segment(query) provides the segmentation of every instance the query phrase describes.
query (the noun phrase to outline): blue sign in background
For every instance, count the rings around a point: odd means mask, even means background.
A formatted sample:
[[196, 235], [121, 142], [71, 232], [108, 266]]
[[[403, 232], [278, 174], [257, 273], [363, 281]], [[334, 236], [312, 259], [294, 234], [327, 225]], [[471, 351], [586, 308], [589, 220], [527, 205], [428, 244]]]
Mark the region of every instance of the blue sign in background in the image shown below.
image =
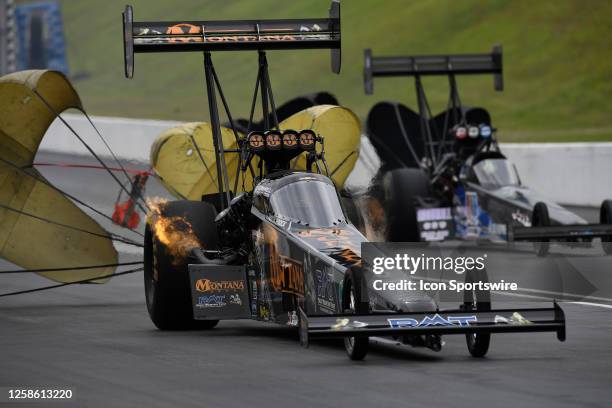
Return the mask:
[[50, 0], [18, 5], [15, 9], [18, 48], [17, 53], [17, 70], [32, 69], [51, 69], [60, 71], [67, 75], [69, 73], [66, 55], [62, 16], [59, 3], [55, 0]]

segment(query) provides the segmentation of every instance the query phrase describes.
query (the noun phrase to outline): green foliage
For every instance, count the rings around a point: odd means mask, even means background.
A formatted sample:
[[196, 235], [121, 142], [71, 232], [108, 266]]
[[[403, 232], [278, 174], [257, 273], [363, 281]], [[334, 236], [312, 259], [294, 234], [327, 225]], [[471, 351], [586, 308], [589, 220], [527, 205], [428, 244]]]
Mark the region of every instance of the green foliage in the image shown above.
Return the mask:
[[[612, 45], [610, 22], [612, 2], [604, 0], [573, 1], [493, 0], [344, 0], [342, 4], [343, 64], [341, 75], [331, 74], [329, 52], [317, 50], [286, 52], [269, 52], [270, 71], [277, 104], [297, 95], [326, 89], [364, 119], [371, 105], [380, 100], [398, 100], [415, 107], [414, 84], [409, 78], [376, 79], [374, 96], [365, 96], [363, 89], [363, 48], [372, 48], [374, 55], [488, 52], [496, 42], [504, 46], [505, 92], [494, 92], [492, 77], [459, 78], [459, 84], [464, 104], [484, 106], [490, 110], [501, 139], [507, 141], [612, 140], [612, 127], [609, 122], [612, 111], [612, 60], [609, 56]], [[123, 77], [121, 13], [126, 1], [62, 0], [69, 62], [75, 84], [88, 110], [93, 114], [183, 120], [207, 120], [201, 54], [136, 55], [135, 79], [130, 81]], [[283, 18], [321, 17], [327, 15], [328, 0], [184, 0], [180, 1], [132, 0], [136, 20]], [[253, 53], [216, 53], [214, 60], [234, 116], [247, 116], [256, 74], [257, 57]], [[428, 78], [425, 83], [433, 110], [437, 112], [445, 107], [448, 89], [444, 78]]]

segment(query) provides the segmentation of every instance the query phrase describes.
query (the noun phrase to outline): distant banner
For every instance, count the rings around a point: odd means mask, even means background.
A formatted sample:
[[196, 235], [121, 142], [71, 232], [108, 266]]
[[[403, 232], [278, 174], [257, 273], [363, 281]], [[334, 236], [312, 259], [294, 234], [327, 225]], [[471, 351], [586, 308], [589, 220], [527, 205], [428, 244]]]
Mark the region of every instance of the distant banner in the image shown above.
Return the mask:
[[68, 69], [65, 46], [62, 17], [59, 2], [55, 0], [50, 0], [17, 5], [15, 11], [18, 47], [17, 52], [17, 70], [34, 69], [50, 69], [60, 71], [68, 76]]

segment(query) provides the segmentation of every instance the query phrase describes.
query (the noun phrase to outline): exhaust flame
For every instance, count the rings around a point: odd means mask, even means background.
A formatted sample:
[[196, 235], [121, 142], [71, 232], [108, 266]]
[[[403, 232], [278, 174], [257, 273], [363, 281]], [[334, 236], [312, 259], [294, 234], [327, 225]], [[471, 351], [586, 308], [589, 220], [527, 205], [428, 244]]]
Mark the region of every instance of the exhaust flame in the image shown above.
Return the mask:
[[191, 223], [186, 220], [185, 216], [172, 216], [168, 217], [163, 215], [164, 210], [168, 200], [157, 197], [153, 198], [147, 198], [147, 203], [150, 209], [148, 216], [148, 223], [151, 227], [151, 229], [158, 241], [166, 247], [166, 251], [177, 261], [186, 257], [191, 249], [195, 247], [203, 247], [193, 231]]

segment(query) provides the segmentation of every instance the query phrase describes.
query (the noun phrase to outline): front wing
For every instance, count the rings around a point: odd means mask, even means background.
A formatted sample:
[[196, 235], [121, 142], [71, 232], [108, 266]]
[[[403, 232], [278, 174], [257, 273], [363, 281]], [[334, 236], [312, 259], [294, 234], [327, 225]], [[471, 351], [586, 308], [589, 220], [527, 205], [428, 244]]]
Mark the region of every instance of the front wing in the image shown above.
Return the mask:
[[555, 301], [553, 308], [513, 309], [501, 309], [489, 311], [479, 311], [451, 310], [423, 313], [375, 313], [364, 315], [340, 315], [308, 316], [301, 308], [299, 321], [300, 331], [300, 340], [302, 345], [308, 346], [309, 338], [322, 337], [383, 336], [425, 335], [430, 334], [440, 335], [446, 334], [491, 333], [536, 332], [556, 332], [558, 340], [564, 341], [566, 336], [565, 329], [565, 314]]

